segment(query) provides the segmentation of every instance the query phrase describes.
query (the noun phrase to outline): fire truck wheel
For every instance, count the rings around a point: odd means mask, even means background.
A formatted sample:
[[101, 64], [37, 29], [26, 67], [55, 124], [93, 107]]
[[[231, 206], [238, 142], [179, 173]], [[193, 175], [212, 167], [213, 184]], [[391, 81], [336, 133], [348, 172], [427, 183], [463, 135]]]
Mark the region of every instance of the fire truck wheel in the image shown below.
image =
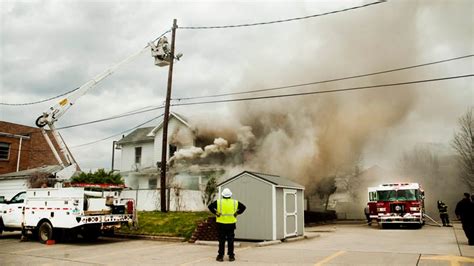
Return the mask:
[[45, 221], [43, 222], [42, 222], [38, 228], [38, 238], [40, 242], [40, 243], [45, 244], [48, 240], [52, 240], [53, 238], [53, 228], [51, 224], [49, 222]]
[[3, 224], [3, 221], [0, 217], [0, 236], [3, 232], [3, 226], [4, 228]]

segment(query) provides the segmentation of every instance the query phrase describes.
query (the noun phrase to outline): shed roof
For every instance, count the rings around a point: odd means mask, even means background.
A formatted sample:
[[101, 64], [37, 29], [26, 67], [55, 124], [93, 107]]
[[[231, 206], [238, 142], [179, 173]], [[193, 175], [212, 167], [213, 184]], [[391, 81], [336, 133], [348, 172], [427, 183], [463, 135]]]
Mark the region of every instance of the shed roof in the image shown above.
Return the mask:
[[63, 168], [59, 165], [50, 165], [46, 166], [40, 167], [21, 171], [8, 173], [0, 175], [0, 180], [1, 180], [24, 179], [36, 173], [43, 173], [52, 174], [62, 169]]
[[152, 131], [154, 127], [146, 127], [144, 128], [139, 128], [135, 130], [117, 142], [117, 145], [121, 145], [129, 143], [143, 142], [154, 141], [154, 137], [152, 136], [148, 136], [148, 134]]
[[243, 172], [220, 183], [219, 186], [223, 185], [232, 181], [233, 180], [238, 178], [244, 174], [248, 174], [253, 176], [257, 178], [268, 182], [274, 185], [281, 187], [288, 187], [301, 189], [305, 189], [305, 187], [297, 183], [292, 181], [287, 178], [275, 175], [266, 174], [248, 171], [243, 171]]

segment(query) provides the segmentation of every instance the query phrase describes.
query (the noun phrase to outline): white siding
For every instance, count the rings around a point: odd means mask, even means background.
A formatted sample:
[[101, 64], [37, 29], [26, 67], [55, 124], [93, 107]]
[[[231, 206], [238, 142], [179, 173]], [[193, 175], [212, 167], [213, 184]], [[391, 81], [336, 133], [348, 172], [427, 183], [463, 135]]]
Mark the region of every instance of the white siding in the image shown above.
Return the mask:
[[134, 169], [135, 161], [135, 147], [142, 147], [142, 156], [141, 161], [140, 168], [149, 167], [156, 167], [156, 161], [153, 160], [153, 154], [154, 150], [153, 149], [154, 147], [152, 142], [147, 143], [142, 143], [126, 144], [122, 145], [121, 154], [121, 158], [120, 171], [124, 172], [125, 171], [132, 171], [136, 169]]
[[[207, 210], [207, 206], [202, 203], [201, 198], [202, 192], [198, 191], [186, 190], [181, 190], [178, 198], [172, 189], [169, 201], [169, 211], [203, 211]], [[137, 210], [142, 211], [151, 211], [160, 210], [160, 190], [154, 190], [148, 189], [146, 190], [126, 190], [121, 193], [121, 198], [132, 198], [136, 200], [137, 204]]]
[[[180, 145], [177, 145], [178, 149], [183, 148], [190, 147], [194, 145], [194, 135], [191, 129], [184, 125], [178, 120], [172, 116], [168, 124], [168, 143], [172, 144], [179, 140]], [[154, 159], [156, 162], [161, 161], [162, 139], [163, 131], [162, 127], [155, 132], [154, 151]], [[169, 160], [169, 148], [167, 148], [167, 160]]]

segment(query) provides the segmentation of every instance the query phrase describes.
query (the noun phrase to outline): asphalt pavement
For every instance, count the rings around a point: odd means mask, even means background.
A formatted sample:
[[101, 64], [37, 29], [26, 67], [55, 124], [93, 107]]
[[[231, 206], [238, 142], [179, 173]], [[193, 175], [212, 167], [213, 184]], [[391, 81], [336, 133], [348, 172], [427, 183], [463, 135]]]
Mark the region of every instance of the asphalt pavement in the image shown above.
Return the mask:
[[8, 233], [0, 236], [0, 265], [89, 265], [126, 265], [219, 265], [231, 263], [238, 265], [474, 265], [474, 246], [468, 246], [466, 238], [458, 223], [453, 227], [426, 226], [421, 229], [380, 229], [374, 225], [370, 227], [361, 223], [354, 224], [337, 224], [306, 228], [307, 238], [270, 245], [258, 246], [258, 242], [238, 241], [241, 245], [235, 249], [237, 261], [229, 263], [227, 255], [224, 262], [215, 262], [217, 249], [215, 245], [200, 245], [183, 242], [174, 242], [159, 240], [112, 238], [100, 238], [95, 242], [86, 242], [80, 241], [50, 245], [44, 245], [32, 240], [20, 243], [18, 234]]

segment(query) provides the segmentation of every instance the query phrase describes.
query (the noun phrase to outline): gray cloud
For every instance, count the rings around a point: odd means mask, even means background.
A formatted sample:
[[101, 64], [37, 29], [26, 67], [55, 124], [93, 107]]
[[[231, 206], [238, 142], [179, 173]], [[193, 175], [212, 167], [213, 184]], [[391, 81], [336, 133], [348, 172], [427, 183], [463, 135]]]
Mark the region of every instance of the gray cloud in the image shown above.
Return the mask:
[[[177, 51], [184, 53], [182, 60], [175, 65], [173, 96], [183, 97], [262, 88], [357, 74], [441, 59], [471, 53], [474, 39], [471, 12], [473, 3], [469, 1], [441, 1], [411, 2], [390, 1], [369, 8], [303, 21], [249, 28], [197, 31], [177, 30]], [[47, 98], [76, 87], [140, 49], [171, 26], [173, 18], [177, 18], [179, 26], [227, 24], [264, 21], [319, 13], [355, 5], [362, 2], [277, 2], [273, 3], [237, 1], [225, 3], [214, 1], [192, 2], [125, 1], [119, 3], [103, 1], [38, 1], [24, 2], [2, 1], [0, 32], [1, 51], [0, 102], [24, 102]], [[244, 104], [250, 112], [234, 121], [250, 119], [257, 114], [267, 114], [266, 119], [280, 115], [280, 111], [269, 106], [279, 105], [292, 112], [286, 127], [308, 126], [319, 132], [314, 125], [321, 119], [358, 116], [369, 118], [367, 130], [371, 135], [359, 149], [366, 155], [367, 164], [382, 161], [380, 143], [387, 149], [382, 153], [388, 157], [399, 155], [400, 141], [410, 145], [421, 141], [448, 142], [459, 115], [473, 102], [473, 82], [469, 80], [444, 82], [385, 90], [379, 93], [366, 92], [316, 97], [302, 100], [295, 99], [275, 100], [271, 103], [251, 102]], [[138, 108], [162, 103], [166, 87], [167, 69], [154, 67], [152, 57], [146, 52], [128, 65], [119, 70], [85, 96], [58, 122], [59, 126], [92, 120]], [[469, 60], [404, 73], [331, 84], [319, 88], [335, 88], [372, 83], [417, 79], [472, 72], [474, 64]], [[61, 132], [70, 146], [99, 139], [122, 131], [150, 118], [153, 114], [65, 130]], [[72, 150], [83, 168], [110, 167], [111, 140]], [[33, 126], [35, 118], [53, 102], [36, 106], [18, 107], [0, 106], [0, 119]], [[216, 113], [236, 118], [235, 111], [242, 109], [238, 103], [175, 108], [177, 112], [189, 115], [216, 117]], [[295, 146], [295, 151], [305, 146], [282, 128], [276, 128], [261, 145], [277, 150], [286, 144]], [[380, 108], [390, 109], [407, 106], [400, 118], [388, 111], [392, 124], [370, 124], [379, 114]], [[336, 131], [340, 125], [352, 131], [356, 126], [343, 123], [333, 126]], [[315, 150], [302, 149], [309, 157]], [[271, 139], [283, 141], [274, 147]], [[320, 113], [335, 107], [337, 111]], [[308, 112], [307, 106], [318, 112]], [[382, 129], [370, 127], [382, 125]], [[299, 167], [296, 160], [292, 165]]]

